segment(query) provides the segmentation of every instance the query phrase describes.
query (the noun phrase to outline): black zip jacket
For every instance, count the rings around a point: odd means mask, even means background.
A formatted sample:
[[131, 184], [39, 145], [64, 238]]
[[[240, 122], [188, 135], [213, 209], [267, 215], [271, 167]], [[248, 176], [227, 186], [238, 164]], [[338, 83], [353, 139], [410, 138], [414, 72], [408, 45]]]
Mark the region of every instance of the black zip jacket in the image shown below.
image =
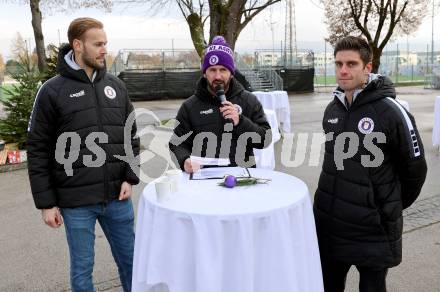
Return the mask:
[[[238, 125], [230, 129], [225, 129], [225, 121], [219, 110], [221, 105], [218, 99], [207, 90], [207, 80], [203, 77], [198, 81], [195, 94], [186, 100], [179, 109], [176, 119], [178, 123], [175, 129], [169, 145], [171, 156], [177, 165], [184, 171], [184, 161], [192, 155], [206, 157], [229, 158], [232, 166], [255, 167], [255, 160], [253, 154], [253, 148], [261, 149], [268, 146], [272, 139], [272, 134], [261, 104], [253, 94], [245, 90], [240, 83], [233, 78], [226, 94], [226, 99], [232, 103], [240, 106], [242, 111]], [[200, 133], [204, 133], [209, 137], [202, 141]], [[192, 132], [182, 143], [182, 137]], [[255, 139], [251, 140], [248, 135], [254, 135]], [[231, 141], [229, 146], [227, 141]]]
[[[106, 73], [105, 69], [97, 70], [92, 83], [83, 69], [75, 70], [66, 61], [64, 57], [71, 51], [70, 46], [63, 46], [59, 52], [57, 68], [59, 74], [42, 85], [37, 94], [29, 123], [27, 144], [28, 162], [28, 169], [32, 193], [36, 207], [42, 209], [54, 207], [75, 207], [106, 202], [118, 198], [122, 182], [126, 181], [133, 185], [139, 182], [138, 177], [127, 163], [117, 159], [115, 155], [127, 156], [124, 150], [124, 127], [126, 119], [133, 110], [125, 86], [118, 78]], [[131, 133], [127, 134], [127, 143], [131, 142], [131, 147], [135, 157], [139, 154], [139, 140], [136, 136], [136, 123], [131, 128]], [[74, 139], [68, 139], [66, 143], [57, 148], [58, 156], [55, 152], [60, 135], [72, 135], [68, 132], [76, 133], [80, 138], [80, 147], [75, 147]], [[79, 155], [71, 167], [73, 175], [69, 176], [60, 157], [75, 157], [75, 150]], [[96, 139], [89, 135], [94, 132], [106, 133], [108, 141]], [[92, 159], [97, 167], [91, 167], [86, 161]], [[94, 141], [102, 150], [94, 148], [89, 144]], [[104, 156], [102, 163], [95, 163]], [[86, 138], [90, 140], [86, 148]]]
[[[323, 120], [323, 128], [326, 134], [334, 132], [334, 139], [326, 141], [323, 165], [314, 202], [314, 211], [321, 256], [360, 266], [385, 268], [399, 265], [402, 257], [402, 230], [403, 226], [402, 211], [413, 203], [418, 196], [426, 177], [427, 169], [423, 147], [413, 116], [396, 102], [394, 88], [390, 80], [384, 77], [377, 75], [357, 96], [350, 107], [346, 106], [343, 98], [344, 94], [340, 88], [335, 93], [335, 98], [326, 108]], [[336, 136], [351, 132], [360, 139], [356, 154], [343, 161], [343, 169], [337, 169], [339, 159], [335, 147], [343, 147], [346, 153], [348, 142], [335, 146]], [[373, 147], [366, 142], [371, 133], [384, 133], [385, 141], [374, 139], [372, 145], [384, 155], [383, 156], [372, 154]], [[376, 158], [383, 161], [375, 165], [363, 166], [367, 160], [371, 161]]]

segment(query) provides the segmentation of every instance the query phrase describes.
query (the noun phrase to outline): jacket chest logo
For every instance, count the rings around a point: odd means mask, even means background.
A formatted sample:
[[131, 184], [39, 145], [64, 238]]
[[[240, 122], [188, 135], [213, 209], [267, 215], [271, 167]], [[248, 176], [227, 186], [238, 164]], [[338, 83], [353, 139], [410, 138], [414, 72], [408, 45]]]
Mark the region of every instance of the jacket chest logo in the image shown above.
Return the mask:
[[212, 114], [214, 112], [212, 108], [207, 110], [201, 111], [200, 112], [201, 115], [205, 115]]
[[332, 119], [328, 119], [328, 121], [327, 122], [331, 124], [337, 124], [339, 120], [338, 118], [334, 118]]
[[106, 86], [104, 89], [104, 93], [108, 98], [113, 99], [116, 97], [116, 91], [110, 86]]
[[85, 91], [83, 90], [80, 91], [76, 93], [73, 93], [69, 95], [71, 98], [75, 98], [80, 97], [85, 95]]
[[373, 132], [374, 128], [374, 122], [371, 118], [367, 117], [364, 117], [359, 121], [358, 126], [359, 131], [364, 134], [369, 134]]

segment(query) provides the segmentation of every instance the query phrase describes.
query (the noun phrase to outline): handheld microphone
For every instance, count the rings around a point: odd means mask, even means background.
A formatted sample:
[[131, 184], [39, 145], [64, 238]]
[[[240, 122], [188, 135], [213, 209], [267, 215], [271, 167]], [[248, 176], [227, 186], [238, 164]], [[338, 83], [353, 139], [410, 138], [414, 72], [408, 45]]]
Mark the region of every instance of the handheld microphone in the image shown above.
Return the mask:
[[219, 84], [215, 87], [216, 93], [216, 95], [218, 99], [220, 102], [221, 103], [227, 100], [226, 99], [226, 98], [223, 86]]
[[[224, 89], [222, 85], [220, 84], [215, 87], [217, 99], [218, 99], [220, 103], [226, 101], [226, 98]], [[225, 118], [225, 122], [228, 123], [233, 123], [231, 118]]]

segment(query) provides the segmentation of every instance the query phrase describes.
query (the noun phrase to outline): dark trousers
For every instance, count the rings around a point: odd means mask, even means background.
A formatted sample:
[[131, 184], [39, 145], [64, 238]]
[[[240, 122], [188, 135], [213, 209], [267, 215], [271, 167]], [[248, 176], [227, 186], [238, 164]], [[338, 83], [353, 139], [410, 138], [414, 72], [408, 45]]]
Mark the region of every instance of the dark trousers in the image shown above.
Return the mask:
[[[325, 292], [343, 292], [345, 288], [346, 277], [349, 270], [352, 265], [327, 258], [321, 258], [324, 287]], [[355, 266], [360, 273], [359, 292], [386, 292], [386, 277], [388, 270], [387, 268], [372, 268]]]

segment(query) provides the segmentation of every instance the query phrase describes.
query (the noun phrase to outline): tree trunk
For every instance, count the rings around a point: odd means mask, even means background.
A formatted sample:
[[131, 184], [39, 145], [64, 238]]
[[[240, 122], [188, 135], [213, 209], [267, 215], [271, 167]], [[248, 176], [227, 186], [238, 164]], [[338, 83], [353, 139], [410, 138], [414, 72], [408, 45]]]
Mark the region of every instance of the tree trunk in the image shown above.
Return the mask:
[[223, 5], [221, 1], [215, 0], [210, 0], [210, 42], [216, 35], [222, 35], [230, 46], [233, 52], [235, 48], [235, 44], [242, 29], [240, 21], [243, 13], [243, 9], [245, 2], [244, 0], [236, 0], [229, 4]]
[[379, 48], [373, 46], [372, 48], [373, 54], [373, 58], [372, 63], [373, 67], [372, 69], [372, 73], [377, 73], [379, 69], [380, 65], [380, 59], [382, 54], [382, 50]]
[[223, 7], [221, 1], [217, 0], [209, 0], [210, 20], [210, 36], [208, 42], [209, 44], [215, 36], [220, 35], [224, 36], [226, 40], [226, 38], [224, 32], [224, 25], [225, 21], [224, 17], [224, 13], [222, 13]]
[[225, 31], [226, 40], [230, 45], [232, 50], [235, 50], [235, 44], [242, 29], [241, 26], [241, 20], [243, 12], [243, 8], [246, 2], [242, 0], [237, 0], [232, 2], [229, 8], [229, 12], [226, 16]]
[[46, 53], [45, 55], [44, 37], [42, 31], [42, 16], [39, 5], [40, 0], [30, 0], [30, 5], [32, 17], [32, 25], [34, 33], [36, 48], [37, 55], [38, 59], [38, 68], [40, 72], [44, 72], [47, 70]]
[[200, 58], [203, 58], [204, 49], [205, 49], [204, 31], [203, 24], [201, 18], [202, 17], [195, 13], [191, 13], [186, 19], [189, 26], [192, 41], [195, 48]]

